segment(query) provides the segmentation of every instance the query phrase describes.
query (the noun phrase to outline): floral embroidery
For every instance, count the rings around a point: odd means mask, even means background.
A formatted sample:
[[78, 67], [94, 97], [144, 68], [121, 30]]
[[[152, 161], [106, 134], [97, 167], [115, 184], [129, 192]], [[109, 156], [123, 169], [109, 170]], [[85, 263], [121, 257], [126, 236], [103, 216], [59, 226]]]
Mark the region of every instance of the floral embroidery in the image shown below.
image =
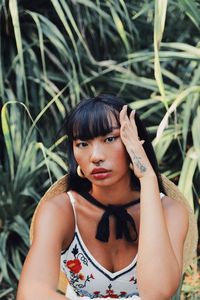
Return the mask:
[[[90, 282], [96, 278], [93, 274], [83, 274], [83, 270], [86, 268], [83, 269], [83, 265], [88, 267], [88, 259], [79, 249], [76, 243], [75, 245], [71, 252], [73, 255], [73, 259], [69, 260], [64, 260], [64, 264], [68, 269], [70, 274], [70, 278], [68, 278], [70, 284], [73, 288], [76, 294], [81, 297], [87, 296], [91, 299], [106, 298], [121, 299], [119, 298], [127, 299], [135, 295], [139, 294], [135, 292], [128, 293], [125, 291], [121, 291], [117, 293], [116, 292], [113, 288], [111, 282], [107, 287], [104, 294], [103, 291], [96, 290], [92, 292], [88, 292], [85, 288], [89, 282]], [[130, 282], [135, 285], [137, 282], [136, 278], [132, 275], [129, 281]]]
[[72, 260], [64, 261], [65, 264], [70, 271], [70, 277], [69, 281], [72, 286], [77, 294], [77, 295], [82, 296], [80, 293], [80, 290], [84, 288], [91, 279], [95, 279], [94, 278], [93, 274], [88, 275], [86, 276], [80, 272], [82, 268], [82, 264], [85, 264], [87, 267], [88, 263], [87, 258], [81, 253], [80, 253], [76, 244], [72, 251], [73, 256], [74, 254], [74, 259]]
[[91, 299], [100, 298], [98, 297], [103, 298], [116, 298], [114, 299], [127, 298], [131, 296], [126, 294], [128, 293], [124, 291], [121, 291], [119, 295], [116, 294], [112, 288], [112, 286], [110, 283], [107, 290], [106, 289], [106, 294], [104, 295], [102, 294], [98, 291], [93, 292], [93, 295], [90, 295]]
[[133, 275], [129, 281], [134, 283], [132, 284], [137, 284], [137, 280]]
[[79, 259], [73, 259], [75, 260], [71, 260], [67, 261], [67, 266], [70, 270], [72, 272], [76, 274], [79, 273], [82, 268], [81, 263]]
[[79, 279], [81, 280], [85, 280], [85, 278], [83, 274], [79, 274]]

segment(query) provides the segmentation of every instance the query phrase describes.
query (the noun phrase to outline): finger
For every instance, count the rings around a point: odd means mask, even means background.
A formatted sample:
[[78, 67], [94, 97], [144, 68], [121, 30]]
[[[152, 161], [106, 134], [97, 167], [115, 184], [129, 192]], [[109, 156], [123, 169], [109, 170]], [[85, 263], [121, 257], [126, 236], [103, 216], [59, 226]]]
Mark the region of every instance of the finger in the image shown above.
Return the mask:
[[134, 110], [132, 110], [130, 116], [130, 120], [132, 127], [135, 131], [137, 134], [138, 136], [138, 129], [135, 121], [135, 117], [136, 111]]
[[121, 123], [128, 120], [127, 113], [127, 105], [124, 105], [121, 111], [120, 112], [120, 123], [123, 124]]
[[132, 110], [130, 115], [130, 119], [134, 119], [135, 117], [135, 115], [136, 111], [134, 110]]
[[136, 126], [135, 120], [135, 116], [136, 112], [135, 110], [132, 110], [130, 116], [130, 120], [131, 124]]

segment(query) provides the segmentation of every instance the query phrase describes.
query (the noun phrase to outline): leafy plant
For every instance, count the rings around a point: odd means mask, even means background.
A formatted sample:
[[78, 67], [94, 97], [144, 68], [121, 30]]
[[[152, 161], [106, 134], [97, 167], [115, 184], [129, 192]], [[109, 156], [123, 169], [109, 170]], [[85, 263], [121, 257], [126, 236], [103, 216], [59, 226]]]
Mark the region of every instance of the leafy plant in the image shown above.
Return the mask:
[[[28, 249], [28, 226], [35, 206], [43, 193], [56, 178], [60, 177], [67, 169], [65, 165], [65, 149], [62, 145], [66, 137], [57, 134], [63, 123], [64, 116], [81, 98], [104, 92], [115, 94], [123, 97], [132, 107], [136, 108], [146, 124], [151, 135], [160, 166], [160, 171], [178, 184], [198, 216], [199, 212], [200, 144], [199, 126], [200, 122], [200, 69], [199, 65], [200, 55], [199, 45], [200, 13], [199, 2], [194, 0], [162, 1], [86, 0], [67, 1], [61, 0], [38, 0], [34, 1], [20, 0], [1, 0], [0, 5], [0, 18], [1, 22], [0, 33], [0, 107], [1, 111], [0, 162], [0, 299], [13, 299], [22, 264]], [[182, 291], [186, 295], [192, 295], [192, 291]]]
[[[41, 194], [52, 182], [52, 177], [57, 178], [67, 171], [65, 163], [59, 153], [55, 153], [55, 149], [64, 138], [58, 140], [48, 148], [43, 143], [38, 141], [36, 123], [42, 116], [46, 108], [37, 116], [35, 120], [32, 120], [30, 113], [24, 104], [19, 102], [7, 102], [3, 107], [1, 113], [2, 129], [5, 143], [6, 153], [6, 159], [4, 164], [1, 168], [0, 187], [0, 218], [1, 222], [0, 227], [0, 246], [1, 276], [3, 291], [0, 290], [0, 297], [4, 297], [11, 292], [15, 291], [16, 287], [22, 267], [23, 262], [28, 250], [29, 244], [29, 224], [33, 211], [41, 196]], [[11, 114], [14, 108], [18, 115], [20, 121], [24, 120], [24, 124], [28, 124], [27, 116], [17, 108], [20, 104], [28, 114], [33, 123], [30, 127], [24, 125], [23, 130], [16, 132], [14, 124], [15, 116]], [[55, 102], [55, 97], [51, 102]], [[10, 111], [7, 107], [10, 106]]]

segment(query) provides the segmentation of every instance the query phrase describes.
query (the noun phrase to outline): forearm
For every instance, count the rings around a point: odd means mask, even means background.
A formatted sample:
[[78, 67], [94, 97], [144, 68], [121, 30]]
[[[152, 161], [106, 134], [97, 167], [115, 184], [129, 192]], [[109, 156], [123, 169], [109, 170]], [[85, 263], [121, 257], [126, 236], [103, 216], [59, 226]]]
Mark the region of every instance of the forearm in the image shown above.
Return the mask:
[[50, 288], [38, 283], [30, 283], [29, 285], [25, 287], [21, 287], [19, 286], [17, 297], [17, 300], [36, 300], [34, 299], [41, 300], [47, 300], [51, 299], [56, 300], [69, 300], [71, 299], [67, 298], [64, 296], [51, 289]]
[[147, 176], [140, 179], [141, 186], [140, 219], [139, 246], [138, 244], [138, 258], [137, 271], [138, 285], [142, 299], [164, 300], [167, 299], [168, 295], [176, 291], [178, 284], [180, 275], [180, 271], [177, 260], [170, 242], [170, 239], [165, 221], [164, 214], [159, 191], [157, 179], [155, 175]]

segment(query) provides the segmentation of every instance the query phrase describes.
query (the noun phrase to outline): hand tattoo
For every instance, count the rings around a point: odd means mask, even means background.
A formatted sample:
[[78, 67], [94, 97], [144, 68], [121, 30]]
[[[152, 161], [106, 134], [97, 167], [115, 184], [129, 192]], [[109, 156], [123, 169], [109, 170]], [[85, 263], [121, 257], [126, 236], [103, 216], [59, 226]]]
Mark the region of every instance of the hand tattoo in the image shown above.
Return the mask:
[[146, 172], [147, 169], [145, 165], [142, 164], [140, 160], [142, 158], [138, 156], [137, 156], [133, 150], [131, 148], [131, 153], [133, 154], [133, 158], [131, 157], [136, 166], [137, 166], [142, 173]]

